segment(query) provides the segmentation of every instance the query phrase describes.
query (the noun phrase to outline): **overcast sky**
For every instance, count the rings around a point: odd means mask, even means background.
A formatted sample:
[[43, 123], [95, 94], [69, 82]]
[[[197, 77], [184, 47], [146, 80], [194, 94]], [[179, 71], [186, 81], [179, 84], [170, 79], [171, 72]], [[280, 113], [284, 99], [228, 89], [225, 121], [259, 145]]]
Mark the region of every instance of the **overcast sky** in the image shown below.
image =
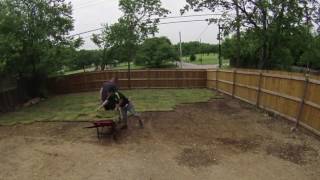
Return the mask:
[[[122, 15], [118, 7], [118, 0], [69, 0], [73, 5], [73, 14], [75, 21], [75, 30], [70, 34], [75, 34], [94, 29], [100, 28], [102, 24], [106, 23], [111, 24], [117, 22], [117, 19]], [[182, 34], [182, 42], [195, 41], [199, 41], [200, 38], [203, 42], [212, 43], [216, 43], [217, 41], [218, 28], [216, 24], [212, 24], [208, 26], [208, 22], [190, 22], [188, 23], [171, 24], [163, 25], [159, 25], [159, 32], [156, 36], [166, 36], [174, 43], [179, 42], [179, 32], [183, 33]], [[163, 6], [172, 12], [169, 16], [180, 16], [180, 10], [185, 4], [185, 0], [162, 0]], [[96, 47], [90, 40], [90, 34], [85, 34], [81, 36], [85, 39], [85, 44], [82, 48], [89, 49], [95, 49]], [[174, 19], [167, 19], [160, 22], [167, 22], [187, 20], [203, 19], [208, 18], [213, 16], [208, 16], [206, 17], [194, 17]], [[190, 12], [185, 15], [202, 14], [211, 13], [207, 11], [198, 13]]]

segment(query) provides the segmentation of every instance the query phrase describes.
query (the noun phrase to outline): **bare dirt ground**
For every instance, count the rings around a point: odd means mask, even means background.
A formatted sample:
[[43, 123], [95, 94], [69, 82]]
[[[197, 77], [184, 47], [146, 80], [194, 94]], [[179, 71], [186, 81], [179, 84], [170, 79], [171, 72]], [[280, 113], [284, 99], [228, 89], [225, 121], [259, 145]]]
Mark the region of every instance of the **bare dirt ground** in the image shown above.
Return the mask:
[[211, 179], [232, 180], [236, 179], [251, 180], [288, 179], [293, 180], [312, 179], [317, 180], [320, 176], [320, 143], [318, 138], [303, 130], [292, 133], [290, 130], [293, 125], [286, 121], [269, 116], [244, 103], [226, 97], [205, 103], [182, 105], [173, 112], [151, 112], [142, 114], [145, 124], [145, 128], [140, 130], [135, 121], [131, 121], [129, 129], [120, 133], [116, 142], [109, 136], [100, 141], [96, 139], [95, 129], [83, 129], [89, 123], [36, 123], [28, 125], [4, 126], [0, 128], [0, 179], [7, 180], [15, 179], [38, 180], [68, 180], [91, 179], [95, 180], [116, 179], [151, 180], [166, 179]]

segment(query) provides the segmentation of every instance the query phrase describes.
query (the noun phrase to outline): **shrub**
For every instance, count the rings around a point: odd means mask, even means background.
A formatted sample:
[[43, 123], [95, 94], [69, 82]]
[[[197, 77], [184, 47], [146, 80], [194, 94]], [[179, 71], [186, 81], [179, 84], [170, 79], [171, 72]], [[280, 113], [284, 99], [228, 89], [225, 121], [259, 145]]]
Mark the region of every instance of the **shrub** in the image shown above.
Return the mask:
[[196, 61], [196, 57], [193, 53], [192, 55], [191, 53], [190, 60], [192, 62]]

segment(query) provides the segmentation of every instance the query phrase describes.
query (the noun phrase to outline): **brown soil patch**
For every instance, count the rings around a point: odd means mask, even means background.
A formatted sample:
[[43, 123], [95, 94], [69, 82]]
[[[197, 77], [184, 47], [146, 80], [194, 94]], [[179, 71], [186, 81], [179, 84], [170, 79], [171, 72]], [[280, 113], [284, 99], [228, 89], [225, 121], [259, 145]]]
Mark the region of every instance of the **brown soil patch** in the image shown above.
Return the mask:
[[277, 157], [284, 160], [292, 162], [299, 165], [303, 165], [307, 163], [308, 163], [308, 156], [311, 152], [311, 156], [316, 157], [318, 156], [318, 154], [316, 150], [304, 144], [305, 145], [294, 144], [287, 143], [283, 144], [276, 144], [268, 146], [266, 150], [267, 154]]
[[200, 149], [196, 148], [185, 148], [179, 155], [177, 158], [178, 163], [181, 165], [185, 165], [189, 167], [195, 168], [202, 167], [206, 167], [212, 165], [217, 164], [217, 159], [216, 159], [214, 154], [213, 151]]
[[83, 129], [91, 123], [66, 122], [56, 123], [37, 123], [26, 125], [0, 126], [0, 179], [11, 180], [26, 179], [39, 180], [46, 179], [51, 180], [106, 179], [187, 179], [238, 179], [242, 180], [253, 179], [306, 179], [317, 180], [320, 175], [320, 145], [319, 140], [303, 131], [295, 132], [290, 131], [292, 125], [266, 115], [251, 107], [228, 97], [218, 99], [205, 103], [190, 104], [178, 106], [176, 110], [171, 112], [150, 112], [141, 114], [145, 124], [145, 129], [140, 129], [137, 120], [129, 119], [129, 129], [118, 133], [116, 142], [112, 137], [106, 137], [101, 140], [97, 139], [95, 129]]
[[229, 145], [241, 150], [241, 151], [245, 152], [253, 150], [259, 147], [260, 144], [253, 139], [240, 139], [240, 140], [229, 138], [217, 138], [217, 141], [221, 142], [224, 145]]

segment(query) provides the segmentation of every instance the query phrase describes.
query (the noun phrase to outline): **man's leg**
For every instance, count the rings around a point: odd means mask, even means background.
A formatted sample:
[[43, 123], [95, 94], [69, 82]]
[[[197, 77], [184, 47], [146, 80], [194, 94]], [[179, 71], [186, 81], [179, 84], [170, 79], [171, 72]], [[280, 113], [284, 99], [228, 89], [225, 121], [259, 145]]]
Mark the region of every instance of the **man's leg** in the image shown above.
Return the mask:
[[124, 108], [120, 108], [121, 118], [121, 123], [123, 124], [122, 128], [126, 129], [127, 128], [127, 124], [128, 114], [127, 115], [128, 110], [127, 107], [122, 107]]
[[127, 109], [130, 113], [132, 115], [137, 118], [138, 118], [139, 124], [142, 129], [144, 127], [144, 125], [141, 118], [137, 112], [135, 110], [134, 106], [130, 101], [127, 107]]

